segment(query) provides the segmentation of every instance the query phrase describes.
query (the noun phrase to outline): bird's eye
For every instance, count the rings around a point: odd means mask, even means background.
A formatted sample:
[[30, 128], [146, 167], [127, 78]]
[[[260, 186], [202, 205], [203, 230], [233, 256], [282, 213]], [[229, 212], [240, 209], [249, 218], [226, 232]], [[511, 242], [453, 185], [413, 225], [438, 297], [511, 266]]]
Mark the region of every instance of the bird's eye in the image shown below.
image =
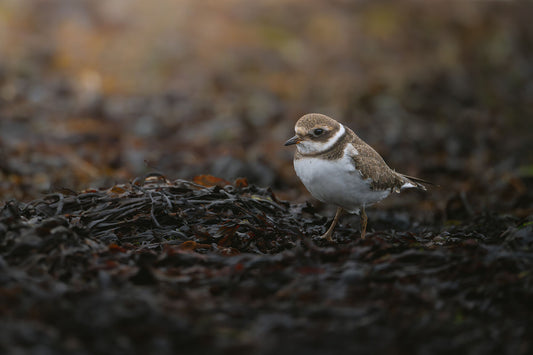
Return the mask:
[[324, 130], [320, 128], [317, 128], [316, 130], [315, 128], [313, 132], [314, 136], [321, 136], [319, 135], [323, 134]]

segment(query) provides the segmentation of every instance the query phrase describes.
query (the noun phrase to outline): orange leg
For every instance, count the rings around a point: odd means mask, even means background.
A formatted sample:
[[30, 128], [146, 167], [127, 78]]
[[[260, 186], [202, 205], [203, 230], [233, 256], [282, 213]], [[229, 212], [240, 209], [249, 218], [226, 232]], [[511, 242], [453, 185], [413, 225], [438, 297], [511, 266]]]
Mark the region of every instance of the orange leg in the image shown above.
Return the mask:
[[329, 228], [326, 232], [326, 233], [319, 237], [322, 239], [326, 239], [329, 241], [333, 241], [332, 236], [334, 228], [337, 223], [339, 218], [342, 213], [343, 209], [340, 207], [338, 207], [334, 218]]

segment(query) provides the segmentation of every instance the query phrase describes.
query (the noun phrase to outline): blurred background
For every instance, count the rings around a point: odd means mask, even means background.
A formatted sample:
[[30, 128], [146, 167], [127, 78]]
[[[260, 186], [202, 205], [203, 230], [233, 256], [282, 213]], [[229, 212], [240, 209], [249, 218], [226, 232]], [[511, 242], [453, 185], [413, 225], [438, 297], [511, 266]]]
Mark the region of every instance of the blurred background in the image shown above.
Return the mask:
[[380, 153], [393, 169], [436, 182], [440, 187], [425, 195], [408, 192], [406, 199], [387, 199], [389, 208], [411, 205], [455, 220], [474, 211], [489, 210], [521, 216], [533, 214], [532, 180], [533, 176], [533, 5], [527, 2], [491, 1], [438, 2], [274, 0], [246, 1], [144, 0], [0, 0], [0, 200], [30, 200], [60, 188], [76, 189], [107, 187], [157, 170], [173, 180], [209, 173], [230, 181], [241, 176], [260, 186], [270, 186], [284, 199], [301, 202], [310, 198], [291, 168], [294, 149], [282, 146], [293, 134], [294, 123], [304, 113], [321, 112], [345, 123]]

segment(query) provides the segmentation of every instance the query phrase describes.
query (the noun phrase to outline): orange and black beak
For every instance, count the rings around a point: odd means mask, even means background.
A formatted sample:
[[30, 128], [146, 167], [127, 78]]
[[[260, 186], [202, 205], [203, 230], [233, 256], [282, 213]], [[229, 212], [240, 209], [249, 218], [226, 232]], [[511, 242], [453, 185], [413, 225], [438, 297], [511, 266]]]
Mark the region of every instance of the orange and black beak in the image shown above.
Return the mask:
[[287, 146], [299, 143], [302, 140], [297, 136], [295, 136], [286, 141], [284, 145]]

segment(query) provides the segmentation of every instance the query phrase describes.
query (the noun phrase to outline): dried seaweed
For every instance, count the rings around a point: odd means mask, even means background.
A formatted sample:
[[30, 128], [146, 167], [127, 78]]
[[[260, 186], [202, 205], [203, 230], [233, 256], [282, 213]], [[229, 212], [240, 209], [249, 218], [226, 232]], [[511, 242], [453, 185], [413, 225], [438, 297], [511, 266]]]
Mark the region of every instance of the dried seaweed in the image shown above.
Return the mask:
[[3, 322], [0, 326], [0, 349], [5, 353], [19, 348], [34, 351], [88, 353], [144, 352], [175, 353], [287, 353], [304, 350], [308, 353], [443, 353], [453, 351], [475, 354], [500, 353], [526, 353], [531, 349], [533, 309], [533, 221], [486, 214], [475, 215], [469, 224], [440, 227], [426, 225], [413, 232], [377, 231], [365, 240], [358, 239], [356, 227], [340, 226], [334, 245], [312, 238], [326, 227], [309, 205], [294, 205], [278, 200], [270, 189], [244, 184], [206, 187], [183, 179], [171, 182], [158, 175], [134, 183], [66, 195], [57, 193], [26, 204], [13, 201], [6, 204], [0, 214], [0, 303]]

